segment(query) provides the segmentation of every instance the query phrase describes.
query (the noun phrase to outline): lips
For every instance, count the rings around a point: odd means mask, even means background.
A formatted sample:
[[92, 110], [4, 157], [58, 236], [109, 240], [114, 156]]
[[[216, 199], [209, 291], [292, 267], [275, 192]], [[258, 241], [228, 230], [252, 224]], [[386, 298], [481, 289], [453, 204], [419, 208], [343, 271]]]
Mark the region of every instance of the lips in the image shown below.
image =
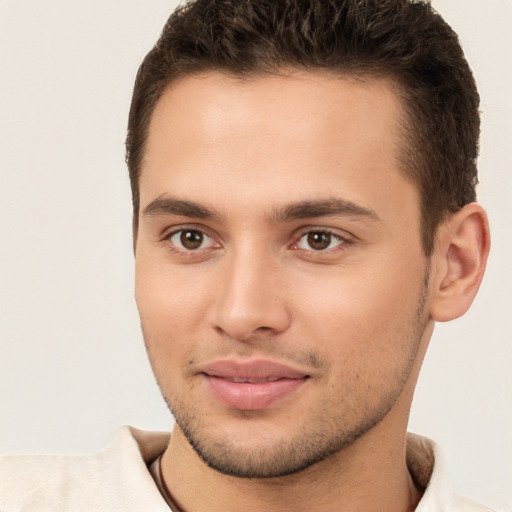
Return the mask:
[[213, 395], [224, 405], [231, 408], [243, 410], [254, 410], [263, 409], [299, 390], [307, 381], [310, 376], [301, 371], [280, 363], [264, 360], [239, 361], [231, 360], [220, 360], [205, 366], [202, 372]]

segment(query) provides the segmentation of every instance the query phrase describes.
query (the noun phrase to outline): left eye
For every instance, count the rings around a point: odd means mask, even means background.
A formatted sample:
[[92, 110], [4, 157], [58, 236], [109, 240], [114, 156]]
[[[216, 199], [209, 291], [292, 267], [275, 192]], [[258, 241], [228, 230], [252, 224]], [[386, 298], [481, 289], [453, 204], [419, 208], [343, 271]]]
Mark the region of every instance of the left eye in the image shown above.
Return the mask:
[[192, 251], [209, 247], [214, 246], [214, 240], [203, 232], [198, 230], [184, 229], [174, 233], [169, 239], [172, 243], [180, 249], [188, 251]]
[[323, 231], [312, 231], [303, 235], [299, 240], [297, 244], [297, 248], [302, 249], [318, 251], [323, 251], [341, 245], [345, 242], [341, 237], [329, 232]]

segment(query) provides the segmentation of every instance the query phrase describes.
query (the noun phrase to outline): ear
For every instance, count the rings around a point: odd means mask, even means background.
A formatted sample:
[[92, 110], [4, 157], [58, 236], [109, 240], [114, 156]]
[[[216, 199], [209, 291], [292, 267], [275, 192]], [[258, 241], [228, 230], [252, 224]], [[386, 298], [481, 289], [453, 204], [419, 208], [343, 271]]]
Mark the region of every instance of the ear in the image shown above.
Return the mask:
[[478, 203], [470, 203], [464, 207], [441, 225], [438, 231], [436, 247], [434, 254], [431, 295], [431, 304], [430, 313], [433, 320], [441, 322], [448, 321], [462, 316], [470, 307], [479, 288], [485, 269], [490, 246], [490, 237], [487, 216], [483, 208]]

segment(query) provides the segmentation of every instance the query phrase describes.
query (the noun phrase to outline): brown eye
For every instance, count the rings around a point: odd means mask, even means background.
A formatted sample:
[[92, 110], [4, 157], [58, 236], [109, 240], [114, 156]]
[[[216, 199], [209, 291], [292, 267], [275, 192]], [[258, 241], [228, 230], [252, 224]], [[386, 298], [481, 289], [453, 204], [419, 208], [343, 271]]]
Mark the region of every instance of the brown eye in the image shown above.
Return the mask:
[[184, 229], [174, 233], [170, 238], [171, 242], [180, 249], [188, 251], [191, 251], [203, 248], [207, 245], [213, 243], [213, 240], [204, 233], [202, 231], [189, 229]]
[[343, 245], [345, 241], [342, 237], [328, 231], [311, 231], [304, 234], [297, 243], [297, 247], [301, 249], [317, 251], [322, 251]]
[[203, 244], [204, 234], [198, 231], [186, 230], [181, 232], [180, 241], [183, 247], [189, 250], [197, 249]]
[[310, 247], [314, 250], [325, 250], [330, 246], [332, 237], [331, 233], [319, 232], [312, 232], [307, 235], [307, 242]]

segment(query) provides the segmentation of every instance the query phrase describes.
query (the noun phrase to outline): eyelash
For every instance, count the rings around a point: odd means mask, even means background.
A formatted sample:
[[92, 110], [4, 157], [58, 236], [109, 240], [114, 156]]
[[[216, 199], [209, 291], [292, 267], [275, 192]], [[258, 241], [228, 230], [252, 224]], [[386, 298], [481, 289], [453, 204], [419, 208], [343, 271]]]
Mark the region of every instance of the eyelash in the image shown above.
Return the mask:
[[[287, 246], [293, 250], [300, 251], [306, 254], [314, 255], [317, 257], [327, 256], [345, 250], [355, 242], [354, 238], [347, 233], [341, 234], [333, 230], [322, 228], [309, 227], [300, 232], [298, 236], [294, 237], [294, 242]], [[162, 242], [166, 242], [169, 249], [173, 252], [186, 257], [197, 257], [216, 249], [221, 246], [215, 240], [203, 227], [193, 226], [181, 226], [165, 234], [161, 239]], [[211, 247], [193, 249], [179, 248], [172, 240], [173, 237], [179, 234], [187, 231], [201, 234], [202, 236], [210, 238], [213, 242], [213, 246]], [[334, 247], [316, 250], [312, 248], [306, 249], [297, 246], [304, 237], [312, 234], [318, 234], [327, 235], [340, 241]]]
[[[330, 254], [347, 249], [347, 247], [354, 243], [354, 238], [346, 234], [341, 234], [338, 232], [324, 228], [306, 228], [308, 229], [303, 231], [291, 246], [292, 249], [297, 250], [301, 250], [318, 256]], [[304, 249], [297, 247], [301, 240], [305, 237], [312, 234], [316, 234], [327, 235], [331, 238], [337, 239], [338, 243], [334, 247], [316, 250], [312, 248]]]
[[167, 243], [167, 247], [173, 252], [185, 257], [197, 257], [200, 250], [203, 255], [205, 250], [209, 252], [217, 247], [214, 247], [193, 249], [179, 248], [172, 240], [173, 237], [181, 233], [189, 232], [198, 233], [205, 237], [207, 237], [214, 241], [214, 246], [216, 245], [220, 247], [214, 240], [214, 237], [210, 236], [204, 228], [196, 226], [181, 226], [165, 234], [161, 239], [161, 242]]

